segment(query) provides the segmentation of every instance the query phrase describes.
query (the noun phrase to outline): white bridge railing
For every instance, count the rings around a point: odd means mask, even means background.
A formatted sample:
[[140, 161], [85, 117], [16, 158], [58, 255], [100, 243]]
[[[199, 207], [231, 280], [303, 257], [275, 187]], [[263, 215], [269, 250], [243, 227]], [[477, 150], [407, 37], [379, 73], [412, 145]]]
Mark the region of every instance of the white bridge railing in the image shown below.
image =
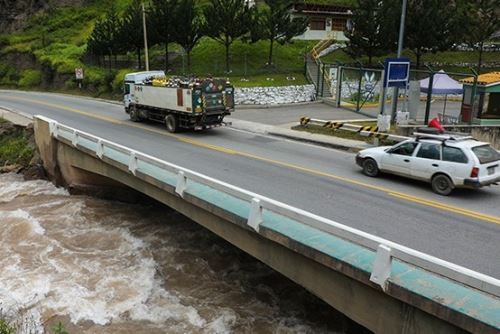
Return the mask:
[[259, 233], [259, 227], [263, 222], [263, 208], [275, 213], [355, 243], [376, 252], [376, 256], [371, 275], [370, 280], [378, 284], [385, 290], [391, 274], [391, 262], [393, 257], [412, 265], [498, 297], [500, 296], [500, 280], [443, 260], [342, 224], [263, 196], [215, 179], [196, 172], [139, 152], [126, 147], [64, 125], [42, 116], [34, 116], [39, 119], [48, 122], [51, 136], [57, 139], [64, 139], [75, 147], [90, 150], [100, 159], [110, 159], [122, 164], [124, 162], [113, 159], [112, 154], [117, 152], [128, 157], [128, 171], [134, 175], [138, 172], [138, 162], [158, 167], [175, 181], [175, 192], [182, 198], [189, 188], [188, 181], [196, 182], [248, 202], [250, 208], [248, 214], [247, 225]]

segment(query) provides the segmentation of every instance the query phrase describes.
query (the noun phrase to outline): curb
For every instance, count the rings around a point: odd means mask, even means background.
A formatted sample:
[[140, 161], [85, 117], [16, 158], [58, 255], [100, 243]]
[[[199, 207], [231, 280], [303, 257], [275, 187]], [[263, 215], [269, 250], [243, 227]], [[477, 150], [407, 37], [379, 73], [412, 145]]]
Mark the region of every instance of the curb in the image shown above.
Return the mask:
[[273, 104], [236, 104], [235, 107], [239, 109], [260, 109], [279, 108], [283, 108], [295, 106], [301, 106], [315, 104], [323, 103], [323, 101], [319, 100], [314, 100], [316, 101], [302, 102], [293, 103]]
[[271, 131], [266, 133], [273, 136], [280, 137], [296, 141], [301, 142], [317, 145], [319, 146], [331, 148], [348, 152], [352, 153], [356, 153], [368, 147], [354, 147], [340, 144], [307, 138], [298, 137], [290, 134], [286, 134], [274, 132]]

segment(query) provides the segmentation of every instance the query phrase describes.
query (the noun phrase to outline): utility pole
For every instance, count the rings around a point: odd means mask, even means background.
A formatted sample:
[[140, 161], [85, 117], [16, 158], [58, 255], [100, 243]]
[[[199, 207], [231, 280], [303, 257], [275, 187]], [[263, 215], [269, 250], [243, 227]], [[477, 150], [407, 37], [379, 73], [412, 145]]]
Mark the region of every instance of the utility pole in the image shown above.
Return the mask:
[[145, 57], [145, 63], [146, 71], [149, 71], [149, 61], [148, 52], [147, 35], [146, 22], [146, 18], [145, 11], [144, 2], [142, 2], [142, 9], [143, 27], [144, 39]]
[[[402, 10], [401, 14], [399, 34], [397, 54], [397, 58], [400, 58], [402, 53], [403, 48], [404, 34], [405, 26], [405, 22], [407, 6], [407, 0], [403, 0], [402, 6]], [[397, 108], [397, 101], [399, 93], [398, 92], [398, 87], [394, 87], [393, 96], [391, 121], [394, 121], [396, 116]]]

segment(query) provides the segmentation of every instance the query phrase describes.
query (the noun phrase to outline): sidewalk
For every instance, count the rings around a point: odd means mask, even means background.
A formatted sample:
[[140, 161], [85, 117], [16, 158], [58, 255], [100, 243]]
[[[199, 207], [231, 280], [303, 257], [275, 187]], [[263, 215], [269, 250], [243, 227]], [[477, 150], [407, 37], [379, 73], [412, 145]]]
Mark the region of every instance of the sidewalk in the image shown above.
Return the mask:
[[312, 118], [335, 121], [360, 120], [368, 120], [367, 116], [351, 111], [335, 107], [322, 103], [312, 103], [293, 106], [281, 107], [253, 108], [246, 106], [242, 108], [237, 106], [235, 111], [230, 117], [226, 117], [226, 121], [232, 122], [232, 128], [248, 131], [255, 133], [272, 135], [334, 148], [351, 152], [355, 152], [373, 146], [363, 141], [351, 140], [338, 137], [311, 133], [302, 131], [291, 130], [292, 126], [299, 124], [299, 119], [304, 116]]

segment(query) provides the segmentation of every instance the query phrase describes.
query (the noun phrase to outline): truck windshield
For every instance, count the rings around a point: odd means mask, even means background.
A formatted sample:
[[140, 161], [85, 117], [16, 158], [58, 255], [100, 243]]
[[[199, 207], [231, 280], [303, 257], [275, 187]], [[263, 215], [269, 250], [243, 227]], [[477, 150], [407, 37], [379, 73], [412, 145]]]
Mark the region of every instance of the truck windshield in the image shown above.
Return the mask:
[[481, 164], [483, 164], [500, 160], [500, 153], [498, 152], [489, 145], [483, 145], [472, 148], [472, 150], [479, 160]]

